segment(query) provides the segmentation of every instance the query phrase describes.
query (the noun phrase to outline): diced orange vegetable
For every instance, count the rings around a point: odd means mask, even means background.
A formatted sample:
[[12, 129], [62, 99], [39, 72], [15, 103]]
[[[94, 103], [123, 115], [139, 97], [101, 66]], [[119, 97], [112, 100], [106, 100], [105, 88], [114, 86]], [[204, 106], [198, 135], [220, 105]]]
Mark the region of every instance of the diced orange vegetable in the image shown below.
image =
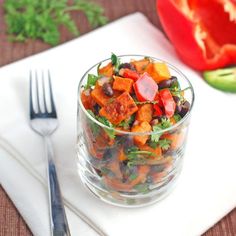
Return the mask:
[[166, 64], [164, 63], [157, 62], [155, 63], [151, 63], [146, 67], [145, 72], [146, 72], [158, 83], [164, 80], [170, 79], [171, 75]]
[[159, 146], [155, 148], [155, 149], [151, 147], [146, 144], [145, 145], [141, 145], [137, 146], [141, 149], [139, 150], [148, 151], [153, 153], [155, 154], [149, 157], [152, 158], [161, 159], [162, 157], [162, 150]]
[[162, 137], [166, 139], [171, 140], [171, 149], [175, 150], [179, 148], [183, 144], [185, 136], [183, 132], [179, 132], [181, 133], [164, 134]]
[[[151, 125], [146, 121], [141, 122], [139, 125], [134, 125], [131, 130], [131, 132], [150, 132], [152, 129]], [[138, 135], [134, 136], [134, 143], [137, 145], [144, 145], [148, 139], [149, 137], [149, 135]]]
[[136, 120], [141, 121], [139, 122], [146, 121], [149, 123], [151, 122], [153, 113], [153, 105], [151, 104], [146, 104], [139, 106], [139, 108], [136, 114]]
[[167, 66], [165, 63], [164, 63], [157, 62], [153, 64], [154, 68], [154, 70], [157, 74], [158, 75], [157, 77], [157, 81], [155, 82], [160, 82], [164, 80], [170, 79], [171, 75]]
[[104, 94], [103, 89], [102, 91], [102, 86], [99, 86], [97, 83], [95, 87], [92, 91], [91, 94], [92, 97], [99, 106], [103, 106], [107, 104], [111, 98], [111, 97], [108, 96]]
[[131, 92], [134, 81], [132, 79], [124, 78], [117, 76], [113, 76], [114, 80], [113, 84], [113, 88], [114, 90], [125, 91], [129, 93]]
[[123, 148], [119, 150], [118, 158], [120, 162], [121, 160], [121, 162], [127, 160], [127, 157], [124, 152]]
[[98, 69], [98, 73], [99, 75], [103, 75], [107, 77], [112, 77], [113, 73], [113, 66], [111, 62], [109, 63], [105, 66], [101, 68]]
[[137, 72], [142, 73], [143, 73], [150, 62], [151, 61], [147, 58], [143, 58], [145, 59], [131, 61], [131, 64], [134, 65], [134, 66], [137, 71]]
[[133, 99], [127, 92], [123, 92], [119, 97], [115, 98], [113, 102], [110, 103], [101, 108], [99, 112], [100, 116], [104, 116], [106, 118], [113, 124], [118, 124], [122, 121], [128, 118], [134, 113], [138, 110], [138, 108]]
[[93, 110], [93, 106], [95, 105], [95, 102], [90, 94], [88, 96], [85, 92], [84, 90], [81, 94], [81, 100], [86, 110], [87, 109]]

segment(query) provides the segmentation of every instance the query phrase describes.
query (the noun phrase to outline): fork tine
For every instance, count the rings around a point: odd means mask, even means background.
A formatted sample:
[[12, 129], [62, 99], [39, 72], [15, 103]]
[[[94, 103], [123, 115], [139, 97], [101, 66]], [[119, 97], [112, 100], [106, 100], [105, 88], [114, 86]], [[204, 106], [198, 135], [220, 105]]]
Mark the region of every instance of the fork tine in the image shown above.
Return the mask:
[[37, 71], [35, 71], [35, 75], [36, 85], [36, 96], [38, 109], [38, 113], [43, 113], [41, 111], [39, 99], [39, 93], [38, 82], [38, 78]]
[[44, 77], [44, 73], [42, 70], [42, 80], [43, 94], [43, 100], [45, 111], [47, 114], [48, 112], [46, 101], [46, 97], [45, 93], [46, 95], [45, 90], [45, 84]]
[[51, 108], [51, 112], [53, 116], [57, 117], [57, 115], [55, 106], [53, 96], [52, 87], [51, 82], [51, 78], [49, 70], [48, 71], [49, 88], [50, 96]]

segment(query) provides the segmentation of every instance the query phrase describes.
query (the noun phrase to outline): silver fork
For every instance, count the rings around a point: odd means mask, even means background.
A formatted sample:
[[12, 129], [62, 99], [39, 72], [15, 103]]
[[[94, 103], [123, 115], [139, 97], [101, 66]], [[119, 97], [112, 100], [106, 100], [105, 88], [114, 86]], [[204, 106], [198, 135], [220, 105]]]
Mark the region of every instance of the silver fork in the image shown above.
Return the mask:
[[[53, 132], [57, 129], [58, 125], [57, 114], [54, 102], [52, 90], [50, 73], [48, 70], [48, 89], [46, 89], [44, 78], [44, 74], [42, 71], [41, 87], [41, 91], [39, 88], [38, 75], [36, 71], [34, 77], [31, 71], [30, 74], [30, 120], [31, 128], [44, 138], [47, 160], [48, 164], [47, 167], [49, 195], [50, 215], [51, 235], [56, 236], [69, 236], [70, 234], [69, 228], [66, 216], [61, 194], [55, 166], [53, 158], [53, 150], [51, 141], [50, 137]], [[35, 86], [33, 86], [33, 79], [34, 83]], [[32, 78], [35, 77], [35, 79]]]

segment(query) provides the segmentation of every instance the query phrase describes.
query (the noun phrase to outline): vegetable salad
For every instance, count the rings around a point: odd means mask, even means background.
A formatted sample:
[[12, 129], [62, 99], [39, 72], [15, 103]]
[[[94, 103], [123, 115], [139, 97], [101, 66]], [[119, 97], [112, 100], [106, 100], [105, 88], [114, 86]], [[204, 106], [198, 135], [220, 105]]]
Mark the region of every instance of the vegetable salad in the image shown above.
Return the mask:
[[104, 66], [98, 65], [97, 74], [88, 74], [87, 82], [81, 90], [81, 100], [87, 114], [87, 118], [83, 128], [84, 139], [89, 156], [88, 160], [97, 176], [101, 179], [102, 186], [108, 190], [123, 192], [130, 194], [137, 193], [148, 193], [153, 187], [166, 181], [170, 181], [174, 176], [170, 176], [173, 171], [178, 154], [181, 150], [186, 136], [184, 127], [175, 125], [183, 119], [189, 111], [191, 106], [189, 101], [185, 97], [185, 90], [189, 88], [182, 89], [177, 77], [171, 75], [167, 64], [163, 62], [155, 61], [151, 58], [145, 57], [140, 60], [132, 60], [124, 62], [113, 53], [110, 62]]

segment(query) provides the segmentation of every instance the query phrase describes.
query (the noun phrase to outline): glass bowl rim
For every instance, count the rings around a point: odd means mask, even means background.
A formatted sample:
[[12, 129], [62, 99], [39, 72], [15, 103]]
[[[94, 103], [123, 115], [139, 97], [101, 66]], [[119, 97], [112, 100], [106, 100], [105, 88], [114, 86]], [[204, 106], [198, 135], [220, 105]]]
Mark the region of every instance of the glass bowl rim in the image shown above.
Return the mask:
[[119, 58], [130, 57], [140, 57], [144, 58], [146, 57], [150, 58], [155, 61], [162, 62], [166, 64], [173, 70], [183, 77], [187, 82], [190, 88], [192, 95], [192, 102], [191, 102], [189, 111], [187, 113], [182, 119], [172, 126], [168, 128], [163, 129], [159, 131], [139, 132], [124, 131], [120, 130], [110, 127], [107, 126], [97, 120], [87, 112], [81, 100], [81, 98], [80, 94], [82, 86], [82, 82], [92, 69], [101, 64], [107, 61], [111, 60], [111, 58], [110, 57], [100, 61], [89, 68], [83, 75], [80, 80], [78, 88], [78, 102], [81, 108], [88, 118], [94, 122], [101, 127], [115, 132], [120, 134], [127, 135], [136, 136], [147, 135], [158, 134], [162, 134], [169, 131], [174, 130], [186, 121], [190, 115], [192, 110], [195, 99], [195, 95], [193, 87], [189, 79], [178, 69], [173, 65], [166, 61], [156, 57], [138, 54], [127, 54], [123, 55], [115, 55]]

